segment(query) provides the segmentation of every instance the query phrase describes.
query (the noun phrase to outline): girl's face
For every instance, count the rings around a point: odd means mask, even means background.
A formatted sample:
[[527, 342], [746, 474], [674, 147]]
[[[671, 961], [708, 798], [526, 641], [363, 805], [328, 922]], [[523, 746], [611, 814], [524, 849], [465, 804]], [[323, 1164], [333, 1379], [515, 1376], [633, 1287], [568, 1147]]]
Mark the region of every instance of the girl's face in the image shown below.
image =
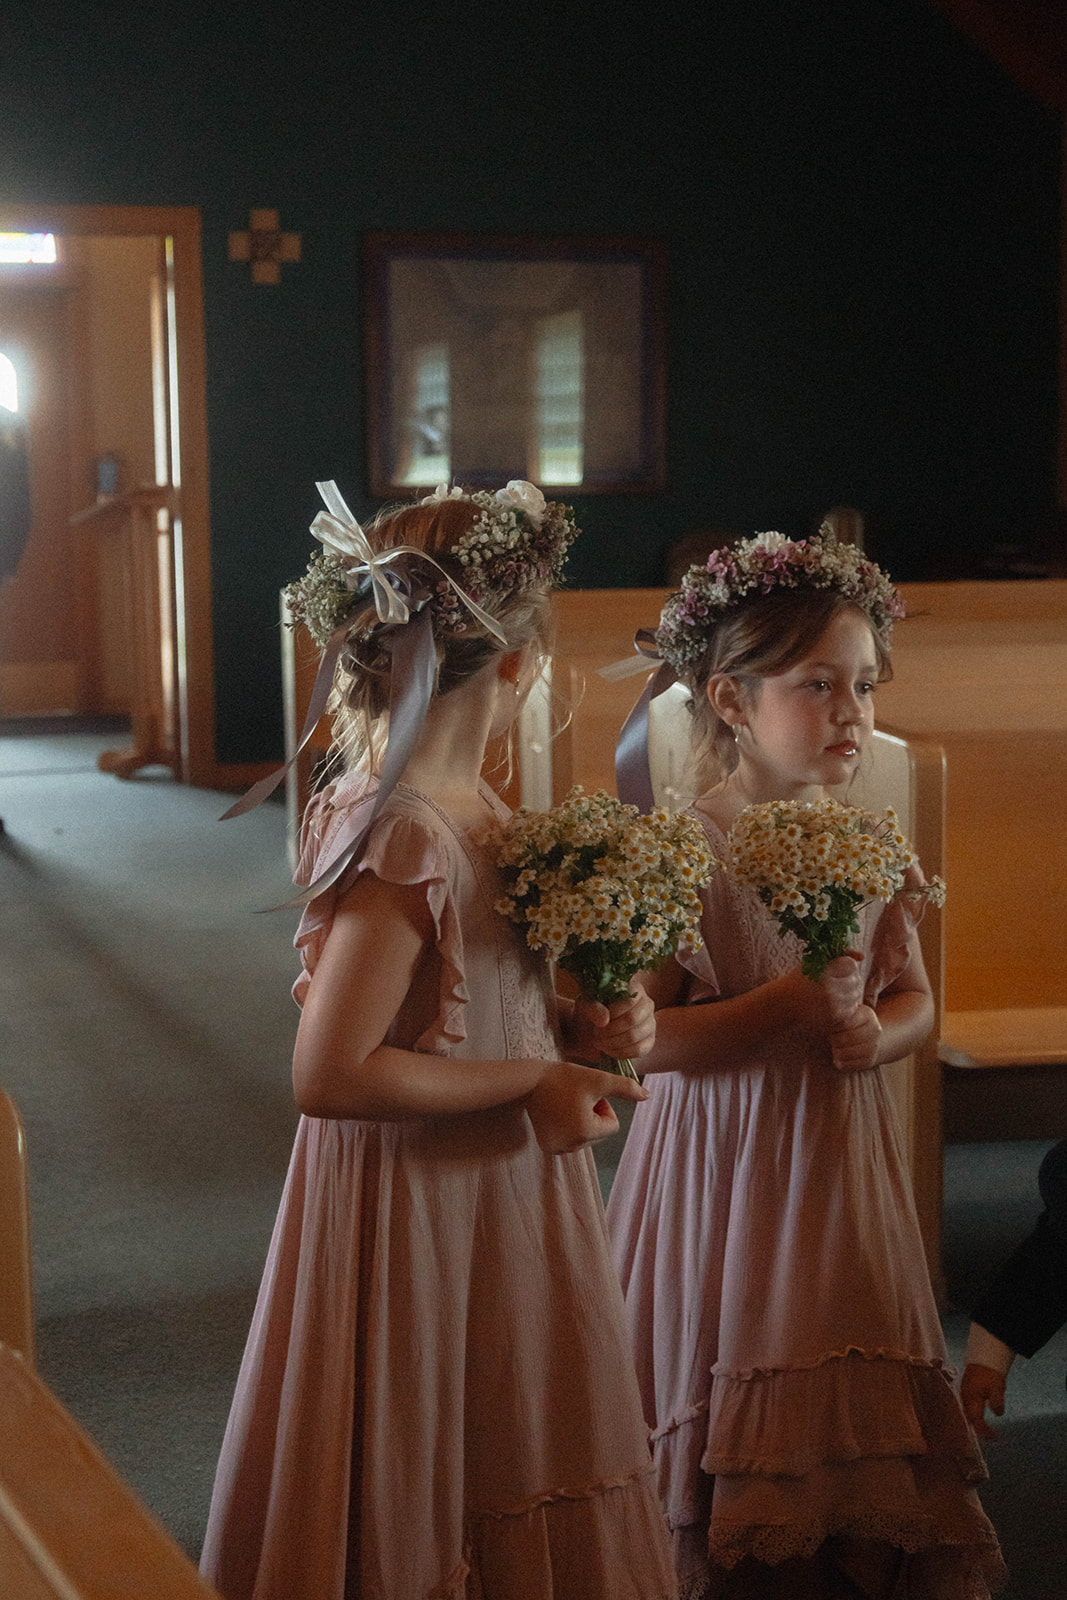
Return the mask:
[[870, 742], [874, 724], [873, 697], [878, 678], [877, 659], [870, 627], [862, 613], [848, 609], [836, 615], [804, 660], [783, 673], [763, 679], [755, 694], [742, 700], [738, 736], [739, 769], [746, 795], [767, 799], [815, 799], [822, 788], [847, 783]]

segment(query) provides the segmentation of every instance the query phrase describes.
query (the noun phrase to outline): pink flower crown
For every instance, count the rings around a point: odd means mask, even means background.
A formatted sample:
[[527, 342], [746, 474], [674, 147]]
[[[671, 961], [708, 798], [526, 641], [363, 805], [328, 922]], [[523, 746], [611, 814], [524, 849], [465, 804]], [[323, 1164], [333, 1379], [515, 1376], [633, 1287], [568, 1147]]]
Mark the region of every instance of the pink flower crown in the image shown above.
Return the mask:
[[727, 612], [736, 608], [747, 598], [768, 594], [777, 589], [833, 589], [866, 613], [884, 645], [889, 648], [893, 623], [905, 615], [903, 599], [887, 575], [851, 544], [841, 543], [822, 528], [817, 536], [807, 540], [791, 540], [776, 532], [766, 532], [712, 552], [705, 565], [692, 565], [684, 576], [680, 590], [666, 601], [654, 636], [659, 655], [683, 678], [705, 655], [710, 632]]

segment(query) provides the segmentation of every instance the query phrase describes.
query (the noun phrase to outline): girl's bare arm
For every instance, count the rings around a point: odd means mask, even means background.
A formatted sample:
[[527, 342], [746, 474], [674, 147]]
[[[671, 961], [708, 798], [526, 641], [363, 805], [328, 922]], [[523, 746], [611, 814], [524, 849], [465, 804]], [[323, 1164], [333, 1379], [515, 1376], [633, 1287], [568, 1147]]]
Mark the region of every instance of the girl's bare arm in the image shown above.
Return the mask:
[[[614, 1115], [593, 1110], [605, 1096], [643, 1099], [639, 1086], [589, 1067], [541, 1059], [483, 1060], [439, 1056], [388, 1046], [383, 1041], [408, 992], [434, 931], [422, 887], [389, 884], [365, 872], [342, 898], [305, 998], [293, 1060], [294, 1095], [302, 1112], [317, 1117], [393, 1120], [482, 1110], [526, 1098], [532, 1121], [552, 1124], [553, 1149], [573, 1148], [614, 1130]], [[558, 1132], [550, 1113], [561, 1098], [567, 1101], [566, 1122], [572, 1133]]]

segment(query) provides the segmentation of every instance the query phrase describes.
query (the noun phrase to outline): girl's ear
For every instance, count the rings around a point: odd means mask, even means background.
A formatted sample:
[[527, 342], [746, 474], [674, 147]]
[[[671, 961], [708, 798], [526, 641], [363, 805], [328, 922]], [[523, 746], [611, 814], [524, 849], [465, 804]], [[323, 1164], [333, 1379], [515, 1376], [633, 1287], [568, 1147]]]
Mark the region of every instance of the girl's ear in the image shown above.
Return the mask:
[[710, 706], [724, 723], [734, 728], [744, 724], [745, 716], [740, 683], [736, 678], [726, 674], [717, 674], [708, 679], [705, 690]]
[[527, 658], [527, 651], [525, 648], [506, 652], [497, 659], [497, 675], [504, 681], [516, 686]]

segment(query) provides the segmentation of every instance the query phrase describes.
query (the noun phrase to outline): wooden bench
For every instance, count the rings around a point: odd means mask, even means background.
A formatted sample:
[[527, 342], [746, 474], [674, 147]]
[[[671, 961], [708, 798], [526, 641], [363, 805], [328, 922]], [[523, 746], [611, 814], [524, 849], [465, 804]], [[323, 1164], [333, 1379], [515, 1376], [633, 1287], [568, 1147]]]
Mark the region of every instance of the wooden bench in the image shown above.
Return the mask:
[[34, 1322], [27, 1161], [24, 1131], [17, 1107], [5, 1091], [0, 1090], [0, 1342], [20, 1352], [32, 1366], [34, 1359]]
[[910, 618], [897, 629], [896, 678], [879, 693], [879, 716], [908, 734], [935, 738], [945, 746], [947, 775], [945, 857], [949, 896], [944, 913], [945, 967], [939, 1046], [944, 1069], [943, 1129], [948, 1140], [1067, 1136], [1067, 964], [1061, 942], [1067, 911], [1067, 833], [1061, 820], [1067, 807], [1067, 582], [1029, 583], [914, 585], [904, 589]]
[[21, 1355], [0, 1344], [0, 1594], [7, 1600], [207, 1600], [218, 1595], [117, 1474]]

